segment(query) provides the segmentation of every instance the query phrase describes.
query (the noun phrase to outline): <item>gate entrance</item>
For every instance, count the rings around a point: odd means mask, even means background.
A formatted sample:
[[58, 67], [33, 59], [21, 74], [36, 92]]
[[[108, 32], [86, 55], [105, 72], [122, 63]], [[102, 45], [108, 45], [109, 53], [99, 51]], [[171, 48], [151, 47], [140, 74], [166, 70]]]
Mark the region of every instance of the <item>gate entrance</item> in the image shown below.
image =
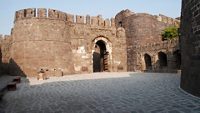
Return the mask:
[[106, 46], [104, 41], [100, 40], [96, 42], [95, 45], [95, 50], [93, 54], [93, 72], [99, 72], [108, 71], [108, 56], [109, 54], [106, 50]]

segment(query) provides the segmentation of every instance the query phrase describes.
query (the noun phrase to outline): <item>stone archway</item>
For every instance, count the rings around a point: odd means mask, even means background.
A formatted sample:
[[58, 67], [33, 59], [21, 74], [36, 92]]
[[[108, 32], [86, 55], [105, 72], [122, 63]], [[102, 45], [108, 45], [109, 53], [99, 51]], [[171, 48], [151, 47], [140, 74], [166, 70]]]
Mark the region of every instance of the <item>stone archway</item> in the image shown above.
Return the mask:
[[160, 69], [166, 67], [167, 67], [168, 63], [167, 60], [167, 56], [164, 52], [160, 52], [158, 53], [159, 63], [159, 67]]
[[145, 55], [144, 53], [145, 66], [146, 70], [152, 70], [152, 63], [151, 56], [150, 55], [146, 53]]
[[111, 44], [106, 38], [102, 37], [99, 37], [95, 39], [94, 42], [94, 48], [92, 53], [93, 57], [93, 72], [100, 72], [109, 71], [109, 65], [112, 65], [110, 64], [111, 54], [112, 50], [111, 48]]

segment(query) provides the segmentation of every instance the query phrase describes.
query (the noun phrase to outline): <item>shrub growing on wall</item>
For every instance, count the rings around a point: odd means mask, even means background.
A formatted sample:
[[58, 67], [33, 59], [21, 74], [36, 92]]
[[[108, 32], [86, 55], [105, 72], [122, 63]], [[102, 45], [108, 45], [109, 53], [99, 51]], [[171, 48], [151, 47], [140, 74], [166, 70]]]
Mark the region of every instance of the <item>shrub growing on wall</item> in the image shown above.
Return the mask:
[[165, 28], [162, 33], [162, 36], [163, 40], [169, 40], [173, 39], [178, 38], [178, 27], [174, 26], [170, 26], [170, 27]]

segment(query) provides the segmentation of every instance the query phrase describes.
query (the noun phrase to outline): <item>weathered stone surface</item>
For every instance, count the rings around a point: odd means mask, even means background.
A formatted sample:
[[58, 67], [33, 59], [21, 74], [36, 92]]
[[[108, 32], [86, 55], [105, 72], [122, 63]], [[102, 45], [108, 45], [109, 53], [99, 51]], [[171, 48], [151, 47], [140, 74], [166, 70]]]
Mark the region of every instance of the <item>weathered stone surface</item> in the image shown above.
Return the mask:
[[[179, 49], [177, 46], [178, 42], [177, 40], [173, 41], [162, 41], [161, 32], [166, 26], [175, 25], [176, 20], [162, 15], [157, 17], [152, 15], [146, 14], [134, 13], [128, 10], [122, 11], [113, 18], [104, 20], [101, 15], [95, 16], [76, 16], [52, 9], [47, 9], [41, 8], [39, 9], [25, 9], [16, 12], [14, 27], [8, 42], [4, 41], [1, 44], [2, 49], [7, 48], [5, 52], [3, 51], [2, 59], [6, 59], [8, 61], [10, 73], [14, 75], [37, 76], [37, 70], [44, 69], [49, 71], [44, 72], [50, 76], [60, 76], [60, 74], [84, 73], [91, 73], [96, 71], [94, 70], [109, 72], [147, 70], [160, 71], [167, 71], [176, 69], [176, 60], [173, 53]], [[148, 54], [150, 57], [147, 62], [144, 58], [144, 54]], [[158, 55], [159, 51], [165, 53], [164, 57], [160, 57]], [[159, 57], [163, 59], [160, 59], [165, 61], [160, 61]], [[168, 64], [163, 66], [159, 64]], [[146, 65], [148, 61], [149, 66]], [[99, 49], [98, 52], [95, 50]]]
[[[115, 19], [115, 23], [117, 28], [123, 27], [125, 29], [127, 45], [127, 58], [128, 63], [127, 65], [128, 71], [138, 71], [147, 70], [145, 62], [144, 55], [147, 54], [150, 56], [152, 66], [151, 70], [156, 71], [164, 71], [173, 72], [171, 71], [178, 69], [172, 65], [176, 64], [177, 59], [173, 57], [176, 57], [173, 53], [179, 50], [178, 41], [179, 40], [169, 41], [163, 41], [161, 35], [162, 30], [168, 26], [172, 25], [177, 26], [176, 22], [177, 23], [179, 23], [179, 20], [174, 19], [164, 16], [159, 16], [161, 20], [158, 20], [155, 16], [144, 13], [136, 13], [132, 12], [129, 10], [124, 10], [122, 11], [116, 15]], [[158, 52], [164, 52], [167, 56], [167, 66], [161, 69], [159, 65], [160, 65], [158, 57]], [[171, 21], [162, 21], [163, 19], [164, 18]], [[169, 57], [174, 58], [173, 62]]]
[[183, 0], [182, 5], [181, 27], [181, 41], [182, 61], [182, 70], [181, 83], [181, 87], [187, 91], [195, 95], [200, 96], [200, 68], [199, 70], [200, 64], [200, 26], [200, 11], [199, 7], [200, 1], [196, 0]]
[[[120, 71], [127, 71], [126, 66], [127, 59], [126, 58], [126, 38], [123, 31], [116, 37], [116, 30], [113, 19], [109, 20], [103, 20], [101, 15], [94, 17], [86, 16], [86, 18], [83, 16], [76, 16], [76, 20], [74, 22], [74, 16], [69, 14], [64, 13], [53, 9], [48, 10], [41, 8], [37, 10], [37, 15], [33, 15], [31, 19], [31, 10], [35, 14], [35, 9], [27, 9], [21, 10], [16, 12], [15, 23], [12, 34], [11, 46], [9, 58], [10, 61], [9, 64], [10, 69], [14, 70], [11, 74], [18, 75], [33, 76], [37, 76], [37, 70], [42, 69], [48, 70], [48, 76], [59, 76], [57, 75], [62, 72], [56, 72], [61, 69], [63, 74], [78, 73], [89, 73], [93, 72], [93, 53], [95, 49], [95, 45], [100, 41], [104, 42], [105, 49], [105, 53], [109, 54], [100, 58], [103, 60], [104, 66], [102, 66], [102, 71], [111, 71], [118, 70], [118, 65], [121, 65], [124, 69], [120, 68]], [[113, 62], [117, 62], [117, 64], [113, 64]], [[101, 56], [104, 54], [101, 52]], [[119, 41], [117, 38], [120, 38]]]
[[[7, 92], [0, 104], [0, 109], [1, 113], [199, 113], [200, 107], [200, 99], [194, 97], [186, 93], [179, 88], [180, 79], [180, 75], [167, 73], [163, 74], [149, 73], [96, 73], [94, 74], [74, 75], [70, 76], [56, 77], [51, 77], [48, 79], [43, 81], [39, 81], [35, 78], [31, 77], [27, 80], [26, 78], [22, 77], [22, 82], [17, 87], [18, 89], [14, 92]], [[1, 78], [0, 80], [0, 87], [3, 82]]]

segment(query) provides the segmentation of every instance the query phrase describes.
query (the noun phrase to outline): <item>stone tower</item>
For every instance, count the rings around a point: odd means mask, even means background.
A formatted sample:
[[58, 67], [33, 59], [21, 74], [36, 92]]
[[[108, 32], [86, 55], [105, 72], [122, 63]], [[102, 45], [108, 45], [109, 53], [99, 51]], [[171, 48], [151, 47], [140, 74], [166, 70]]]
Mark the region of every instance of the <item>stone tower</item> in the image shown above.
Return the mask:
[[73, 68], [71, 68], [72, 62], [70, 59], [72, 55], [70, 44], [70, 39], [68, 31], [68, 27], [66, 24], [66, 18], [62, 12], [50, 9], [48, 10], [48, 14], [46, 9], [38, 9], [36, 13], [36, 9], [25, 9], [16, 12], [15, 23], [13, 30], [12, 39], [13, 37], [13, 42], [11, 52], [11, 69], [17, 71], [13, 74], [22, 75], [36, 75], [40, 68], [44, 68], [52, 74], [59, 69], [63, 69], [64, 72], [69, 73], [73, 73]]
[[[158, 71], [162, 70], [161, 69], [160, 61], [158, 53], [161, 52], [167, 57], [163, 59], [167, 60], [163, 62], [167, 65], [163, 66], [163, 70], [172, 70], [174, 62], [171, 60], [173, 56], [172, 54], [174, 50], [171, 49], [177, 45], [177, 43], [173, 44], [166, 41], [163, 41], [162, 38], [161, 34], [162, 30], [168, 26], [178, 26], [179, 21], [175, 19], [167, 17], [163, 15], [152, 15], [144, 13], [134, 13], [127, 9], [120, 12], [116, 15], [115, 20], [116, 24], [115, 22], [117, 28], [121, 27], [125, 29], [127, 45], [127, 55], [128, 63], [127, 65], [128, 71], [134, 71], [147, 70], [147, 67], [151, 70]], [[149, 66], [145, 63], [144, 58], [146, 54], [149, 58], [148, 62]]]

